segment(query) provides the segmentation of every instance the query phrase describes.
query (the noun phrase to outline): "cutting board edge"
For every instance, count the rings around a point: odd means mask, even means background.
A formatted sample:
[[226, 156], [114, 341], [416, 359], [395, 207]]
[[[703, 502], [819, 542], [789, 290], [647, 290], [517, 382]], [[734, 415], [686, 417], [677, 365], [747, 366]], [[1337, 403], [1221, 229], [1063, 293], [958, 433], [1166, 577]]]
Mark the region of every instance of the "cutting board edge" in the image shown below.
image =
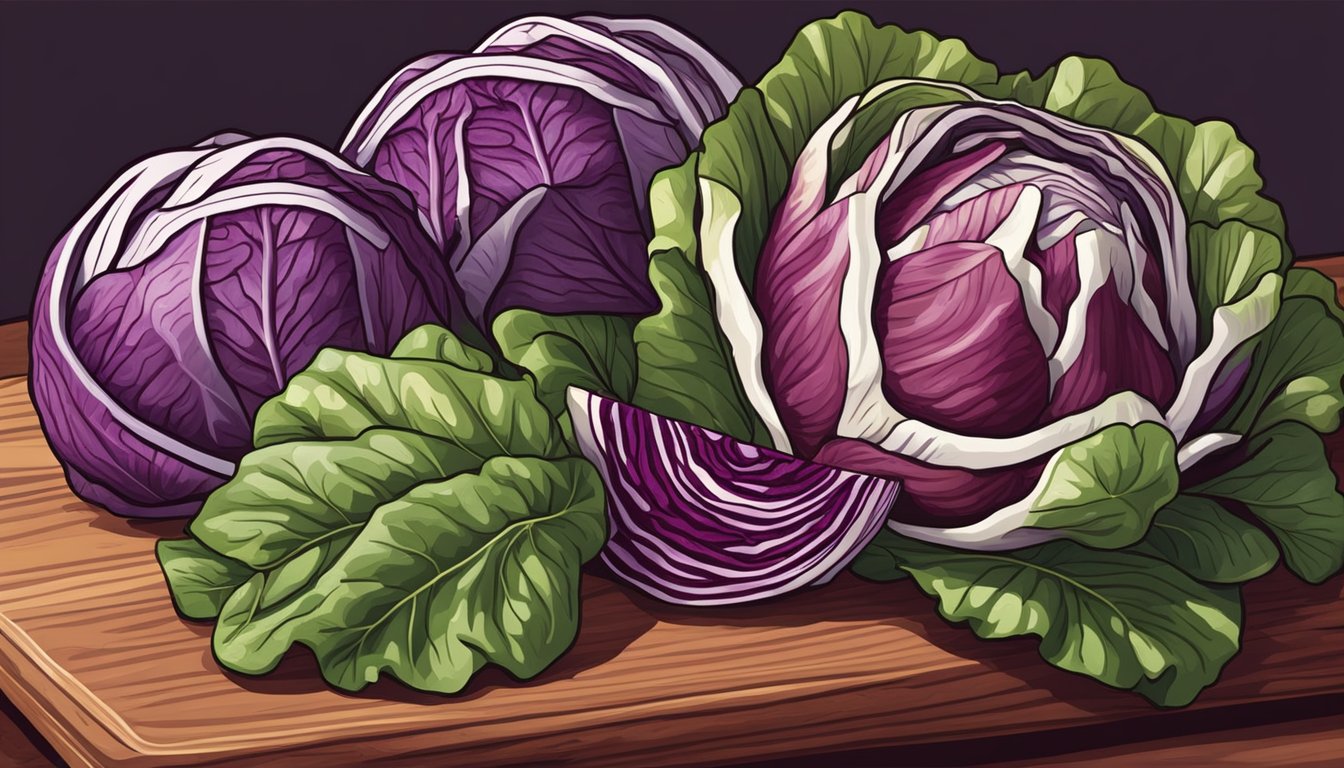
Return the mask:
[[[14, 652], [0, 654], [0, 682], [17, 706], [72, 766], [140, 766], [179, 765], [188, 760], [211, 765], [283, 758], [293, 764], [327, 765], [324, 756], [356, 739], [369, 746], [425, 736], [437, 730], [426, 723], [412, 729], [338, 738], [322, 730], [300, 740], [243, 742], [227, 745], [153, 743], [143, 738], [82, 685], [52, 686], [50, 691], [26, 683], [31, 680], [70, 678], [70, 674], [48, 657], [10, 620], [0, 615], [0, 642]], [[667, 712], [637, 710], [659, 710], [646, 704], [592, 709], [577, 721], [560, 716], [560, 721], [531, 733], [526, 740], [533, 744], [552, 742], [549, 749], [557, 764], [603, 766], [628, 765], [629, 753], [600, 748], [596, 753], [576, 751], [574, 734], [603, 732], [598, 744], [618, 744], [624, 728], [644, 722], [658, 722]], [[962, 735], [944, 732], [927, 738], [844, 740], [842, 734], [821, 732], [810, 747], [780, 743], [780, 749], [762, 751], [757, 743], [750, 752], [740, 754], [722, 732], [694, 745], [700, 754], [673, 747], [645, 765], [674, 766], [701, 764], [706, 750], [718, 760], [773, 759], [815, 753], [817, 749], [840, 749], [870, 746], [887, 748], [960, 742]], [[765, 685], [733, 691], [729, 697], [699, 695], [656, 702], [682, 710], [682, 718], [708, 722], [746, 706], [787, 705], [789, 697], [773, 700]], [[420, 742], [409, 754], [418, 759], [453, 754], [463, 766], [492, 765], [491, 751], [512, 741], [489, 733], [500, 724], [483, 724], [485, 732], [455, 743]], [[1062, 734], [1103, 721], [1122, 722], [1142, 719], [1155, 713], [1138, 709], [1115, 718], [1087, 716], [1059, 719], [1038, 729], [1027, 723], [998, 728], [994, 736], [1010, 736], [1031, 732]], [[1221, 709], [1253, 703], [1265, 704], [1302, 698], [1301, 690], [1250, 697], [1239, 697], [1190, 707], [1211, 716]], [[861, 690], [906, 688], [901, 679], [860, 681], [814, 694], [820, 700], [854, 695]], [[65, 725], [85, 721], [95, 728], [81, 729], [77, 738]], [[385, 759], [407, 759], [408, 752], [394, 752], [378, 753]], [[699, 706], [686, 709], [687, 699], [710, 698]], [[509, 759], [500, 764], [524, 764], [517, 759]], [[23, 666], [16, 669], [12, 660], [19, 660]], [[752, 700], [764, 696], [765, 700], [753, 705]]]
[[[7, 647], [0, 655], [0, 688], [14, 705], [70, 765], [80, 768], [94, 768], [112, 765], [133, 765], [141, 755], [135, 748], [115, 735], [104, 720], [80, 705], [64, 688], [47, 695], [28, 681], [49, 679], [16, 635], [27, 638], [26, 634], [0, 614], [0, 647]], [[96, 730], [82, 730], [77, 737], [66, 725], [82, 721], [94, 723]], [[133, 733], [128, 733], [131, 742], [138, 740]]]

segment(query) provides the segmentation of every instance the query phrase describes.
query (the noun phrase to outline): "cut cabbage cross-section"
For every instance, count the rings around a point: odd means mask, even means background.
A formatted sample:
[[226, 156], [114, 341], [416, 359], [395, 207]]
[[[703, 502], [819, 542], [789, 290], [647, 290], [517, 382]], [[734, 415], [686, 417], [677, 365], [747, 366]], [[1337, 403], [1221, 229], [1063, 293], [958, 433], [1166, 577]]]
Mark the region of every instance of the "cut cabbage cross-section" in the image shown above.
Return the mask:
[[829, 581], [874, 537], [883, 524], [899, 490], [899, 482], [811, 462], [575, 388], [568, 389], [568, 405], [576, 437], [585, 456], [600, 468], [608, 493], [609, 539], [601, 558], [619, 577], [658, 599], [685, 605], [721, 605], [763, 599]]

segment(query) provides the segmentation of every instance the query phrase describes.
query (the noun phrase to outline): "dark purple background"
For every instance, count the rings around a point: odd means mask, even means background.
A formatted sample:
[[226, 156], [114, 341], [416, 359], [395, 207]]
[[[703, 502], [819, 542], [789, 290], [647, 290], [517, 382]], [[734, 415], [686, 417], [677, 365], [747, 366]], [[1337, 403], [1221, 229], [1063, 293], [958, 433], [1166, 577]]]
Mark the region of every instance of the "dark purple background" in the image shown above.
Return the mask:
[[222, 2], [0, 2], [0, 320], [27, 314], [41, 261], [62, 230], [123, 166], [157, 149], [188, 144], [223, 128], [303, 134], [328, 144], [337, 142], [357, 110], [385, 77], [405, 61], [429, 50], [469, 48], [503, 20], [530, 13], [566, 14], [585, 11], [659, 15], [708, 43], [750, 82], [765, 70], [805, 22], [852, 6], [884, 21], [965, 39], [976, 53], [1008, 69], [1039, 71], [1071, 51], [1110, 58], [1125, 77], [1148, 91], [1160, 109], [1197, 119], [1216, 117], [1231, 120], [1258, 151], [1269, 194], [1285, 205], [1292, 244], [1301, 256], [1344, 252], [1344, 153], [1340, 31], [1344, 26], [1344, 3], [1336, 2], [763, 2], [339, 2], [226, 3]]

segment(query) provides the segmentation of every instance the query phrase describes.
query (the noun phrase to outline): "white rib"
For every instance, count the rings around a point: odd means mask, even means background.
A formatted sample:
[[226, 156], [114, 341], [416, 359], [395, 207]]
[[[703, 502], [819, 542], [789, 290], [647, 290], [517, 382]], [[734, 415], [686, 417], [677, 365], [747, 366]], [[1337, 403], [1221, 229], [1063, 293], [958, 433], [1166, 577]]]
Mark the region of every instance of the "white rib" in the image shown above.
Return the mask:
[[891, 520], [887, 521], [887, 527], [898, 534], [914, 539], [936, 544], [978, 551], [1002, 551], [1032, 546], [1062, 537], [1063, 531], [1052, 529], [1023, 527], [1029, 510], [1028, 499], [1035, 498], [1034, 490], [1031, 495], [1020, 501], [996, 511], [976, 523], [962, 527], [942, 528], [909, 524]]
[[1086, 338], [1087, 327], [1086, 318], [1091, 301], [1113, 273], [1115, 266], [1115, 250], [1121, 247], [1114, 236], [1098, 229], [1089, 229], [1075, 235], [1074, 243], [1079, 280], [1079, 293], [1067, 309], [1063, 333], [1054, 352], [1048, 361], [1050, 391], [1052, 395], [1055, 386], [1064, 373], [1075, 363], [1083, 348]]
[[321, 162], [330, 168], [343, 172], [367, 176], [365, 172], [354, 167], [345, 159], [325, 148], [306, 140], [285, 136], [277, 136], [255, 139], [229, 145], [217, 150], [195, 164], [192, 168], [178, 183], [173, 192], [162, 204], [161, 208], [172, 208], [190, 204], [198, 201], [227, 176], [261, 153], [278, 150], [289, 150]]
[[849, 264], [842, 283], [840, 303], [840, 326], [847, 350], [847, 389], [836, 431], [836, 435], [875, 442], [906, 418], [891, 405], [882, 388], [885, 365], [874, 327], [872, 314], [878, 277], [885, 258], [876, 240], [875, 225], [879, 194], [875, 190], [850, 196], [847, 223], [849, 247]]
[[1183, 472], [1211, 454], [1236, 444], [1242, 439], [1241, 435], [1230, 433], [1207, 433], [1194, 438], [1179, 449], [1177, 455], [1178, 469]]
[[334, 216], [344, 225], [380, 250], [387, 248], [391, 241], [389, 235], [380, 225], [327, 190], [289, 182], [262, 182], [224, 189], [189, 207], [161, 210], [148, 216], [127, 247], [127, 251], [134, 255], [127, 265], [141, 262], [158, 252], [175, 235], [194, 223], [217, 215], [251, 208], [259, 205], [300, 207]]
[[378, 115], [368, 133], [356, 149], [355, 164], [366, 167], [377, 147], [391, 130], [407, 116], [426, 98], [435, 92], [473, 78], [501, 78], [562, 85], [579, 89], [608, 105], [630, 110], [651, 119], [657, 119], [662, 113], [660, 108], [652, 101], [619, 88], [585, 69], [558, 62], [547, 62], [525, 56], [481, 54], [474, 56], [449, 60], [426, 72], [404, 86]]
[[1018, 285], [1027, 317], [1046, 355], [1052, 354], [1058, 339], [1059, 331], [1056, 321], [1043, 304], [1043, 279], [1039, 268], [1025, 257], [1025, 251], [1034, 234], [1040, 210], [1042, 195], [1037, 187], [1029, 185], [1023, 188], [1010, 212], [999, 225], [986, 239], [986, 243], [1001, 252], [1006, 268]]
[[[454, 129], [454, 152], [457, 159], [455, 167], [457, 178], [455, 193], [455, 220], [459, 236], [453, 252], [449, 257], [448, 262], [451, 268], [455, 270], [460, 266], [474, 240], [470, 219], [471, 194], [472, 190], [466, 152], [465, 125], [475, 109], [469, 102], [460, 115]], [[447, 233], [444, 233], [445, 242], [439, 244], [441, 248], [446, 244]], [[436, 210], [440, 210], [438, 201], [431, 201], [436, 203]], [[427, 147], [426, 152], [432, 151]]]
[[455, 273], [461, 287], [468, 311], [479, 320], [484, 317], [486, 307], [502, 278], [513, 251], [513, 244], [524, 223], [551, 190], [543, 185], [533, 188], [515, 201], [482, 235], [464, 256]]
[[1030, 546], [1063, 537], [1064, 531], [1057, 529], [1025, 527], [1034, 501], [1047, 491], [1053, 479], [1053, 475], [1063, 456], [1063, 451], [1056, 451], [1049, 460], [1033, 488], [1021, 498], [969, 525], [950, 528], [913, 525], [889, 519], [888, 527], [901, 535], [932, 543], [981, 551], [1000, 551]]
[[632, 31], [648, 33], [660, 37], [674, 48], [692, 56], [703, 68], [725, 103], [730, 102], [742, 88], [741, 80], [727, 68], [721, 60], [698, 42], [674, 27], [649, 18], [637, 17], [616, 18], [591, 15], [578, 17], [576, 21], [584, 21], [598, 24], [615, 33]]
[[1074, 211], [1065, 217], [1038, 230], [1037, 237], [1037, 247], [1042, 250], [1047, 250], [1066, 238], [1074, 236], [1079, 227], [1092, 221], [1082, 211]]
[[[369, 294], [370, 288], [370, 271], [371, 263], [376, 261], [381, 254], [366, 239], [359, 237], [353, 229], [346, 228], [344, 234], [350, 251], [366, 341], [371, 347], [380, 342], [376, 337], [373, 321], [374, 313], [370, 304]], [[390, 342], [395, 343], [395, 338]]]
[[[732, 350], [736, 370], [751, 403], [770, 433], [776, 449], [791, 453], [790, 442], [772, 398], [765, 386], [762, 365], [764, 334], [760, 320], [737, 271], [732, 239], [740, 212], [740, 203], [727, 187], [706, 179], [699, 179], [702, 205], [701, 226], [702, 264], [715, 290], [717, 320]], [[831, 139], [852, 113], [858, 102], [858, 96], [848, 100], [819, 127], [806, 143], [790, 176], [790, 187], [795, 179], [803, 180], [803, 197], [815, 200], [818, 213], [827, 201], [823, 199]], [[719, 232], [711, 229], [724, 214], [716, 212], [715, 188], [721, 189], [724, 196], [732, 200], [735, 207]], [[845, 298], [842, 292], [841, 307], [845, 306]]]
[[552, 36], [566, 37], [611, 54], [633, 66], [663, 91], [672, 110], [668, 117], [676, 118], [689, 129], [690, 135], [699, 136], [705, 126], [704, 116], [692, 106], [682, 85], [668, 74], [662, 64], [618, 40], [591, 29], [564, 19], [544, 16], [534, 16], [517, 20], [500, 28], [477, 47], [475, 52], [480, 53], [495, 45], [528, 45]]
[[929, 225], [924, 224], [913, 230], [899, 242], [887, 250], [886, 255], [887, 259], [893, 262], [924, 249], [930, 230]]
[[[1149, 254], [1138, 238], [1138, 225], [1127, 203], [1121, 203], [1121, 218], [1124, 229], [1126, 248], [1130, 255], [1133, 268], [1134, 284], [1127, 296], [1122, 295], [1163, 350], [1170, 350], [1170, 344], [1156, 304], [1144, 285], [1143, 278]], [[1162, 271], [1161, 264], [1158, 271]]]
[[[736, 225], [741, 214], [740, 202], [727, 187], [708, 179], [700, 178], [699, 183], [702, 205], [700, 236], [702, 266], [714, 289], [715, 312], [718, 325], [729, 344], [737, 373], [750, 404], [769, 431], [775, 449], [791, 453], [790, 443], [772, 399], [765, 387], [761, 361], [764, 335], [760, 319], [745, 290], [736, 267], [733, 239]], [[728, 210], [718, 210], [719, 205], [728, 203]]]
[[918, 243], [922, 246], [924, 234], [917, 230], [884, 255], [876, 239], [877, 208], [904, 164], [906, 147], [898, 138], [948, 110], [940, 107], [907, 111], [898, 120], [891, 130], [887, 156], [867, 189], [854, 191], [848, 198], [849, 207], [846, 225], [850, 250], [848, 267], [842, 283], [840, 306], [840, 323], [847, 350], [847, 389], [836, 431], [836, 435], [876, 442], [906, 418], [891, 405], [881, 387], [885, 366], [873, 324], [872, 311], [875, 300], [877, 278], [885, 260], [900, 258]]
[[[185, 170], [185, 162], [211, 150], [164, 153], [143, 161], [122, 174], [79, 219], [66, 237], [63, 247], [55, 254], [50, 295], [46, 306], [38, 309], [47, 313], [57, 351], [85, 391], [124, 428], [153, 447], [176, 456], [206, 471], [225, 476], [233, 474], [234, 464], [199, 450], [146, 423], [130, 413], [105, 391], [89, 372], [73, 349], [68, 336], [65, 310], [73, 300], [74, 293], [99, 273], [95, 272], [82, 279], [74, 273], [77, 266], [93, 266], [76, 260], [76, 253], [87, 231], [110, 204], [120, 196], [133, 190], [144, 193], [170, 181]], [[121, 239], [110, 233], [118, 226], [110, 226], [104, 242], [116, 243]]]
[[159, 188], [171, 183], [180, 176], [198, 159], [209, 155], [212, 149], [194, 149], [166, 153], [149, 158], [134, 166], [117, 179], [90, 208], [73, 229], [67, 243], [93, 226], [93, 231], [87, 242], [81, 249], [78, 277], [71, 287], [72, 295], [98, 275], [123, 265], [118, 263], [129, 220], [146, 197]]
[[371, 99], [367, 101], [356, 118], [351, 125], [340, 145], [340, 152], [344, 154], [348, 152], [358, 133], [373, 115], [374, 111], [383, 101], [396, 81], [405, 73], [442, 54], [431, 54], [421, 57], [407, 64], [385, 80]]
[[1163, 423], [1162, 413], [1153, 404], [1135, 392], [1125, 391], [1112, 396], [1090, 409], [1064, 417], [1030, 432], [1012, 437], [998, 438], [962, 435], [912, 419], [899, 423], [879, 445], [885, 450], [933, 465], [977, 470], [1004, 467], [1038, 458], [1114, 424], [1135, 425], [1144, 421]]
[[1166, 421], [1179, 443], [1184, 437], [1201, 410], [1216, 375], [1225, 360], [1242, 344], [1266, 328], [1278, 313], [1282, 278], [1275, 272], [1263, 276], [1251, 293], [1234, 304], [1220, 306], [1213, 313], [1211, 338], [1207, 346], [1186, 370], [1179, 392], [1167, 412]]

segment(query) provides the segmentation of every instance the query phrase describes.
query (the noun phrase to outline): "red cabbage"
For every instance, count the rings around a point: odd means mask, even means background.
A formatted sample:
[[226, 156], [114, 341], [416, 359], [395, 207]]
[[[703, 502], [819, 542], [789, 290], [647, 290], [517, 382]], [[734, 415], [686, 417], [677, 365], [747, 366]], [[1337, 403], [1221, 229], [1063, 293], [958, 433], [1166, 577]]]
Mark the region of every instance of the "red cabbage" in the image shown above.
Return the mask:
[[609, 540], [600, 557], [618, 576], [656, 598], [682, 605], [721, 605], [761, 599], [829, 581], [876, 535], [896, 498], [899, 482], [815, 463], [571, 387], [568, 400], [576, 436], [584, 455], [598, 466], [608, 491]]

